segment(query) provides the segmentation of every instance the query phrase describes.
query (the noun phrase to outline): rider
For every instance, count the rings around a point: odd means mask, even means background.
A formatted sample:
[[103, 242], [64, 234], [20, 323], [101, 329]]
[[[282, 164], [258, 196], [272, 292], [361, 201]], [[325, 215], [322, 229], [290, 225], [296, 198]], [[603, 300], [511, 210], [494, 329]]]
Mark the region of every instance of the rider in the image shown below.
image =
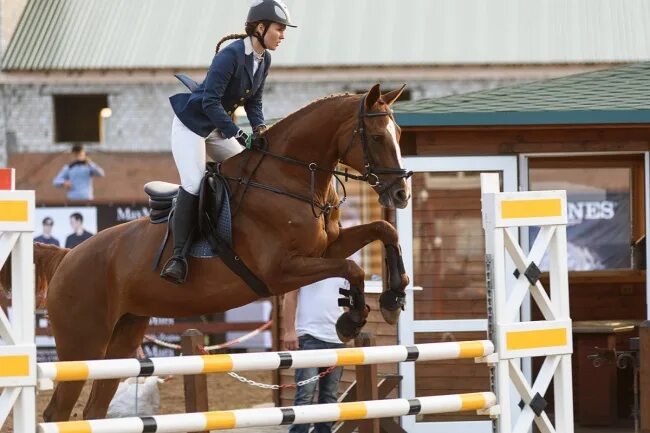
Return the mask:
[[[253, 0], [248, 13], [244, 34], [233, 34], [223, 37], [216, 46], [216, 53], [203, 83], [193, 92], [173, 95], [170, 99], [175, 115], [173, 120], [171, 138], [173, 155], [181, 181], [171, 225], [174, 240], [173, 255], [164, 265], [160, 276], [179, 285], [186, 280], [188, 268], [186, 256], [197, 218], [199, 186], [205, 171], [206, 153], [215, 161], [220, 162], [239, 153], [246, 147], [250, 147], [252, 139], [233, 122], [232, 115], [237, 107], [243, 105], [255, 135], [259, 135], [266, 129], [262, 109], [262, 93], [271, 62], [270, 50], [275, 50], [284, 38], [284, 32], [287, 26], [293, 27], [287, 7], [281, 0]], [[238, 39], [220, 51], [221, 43], [232, 39]]]

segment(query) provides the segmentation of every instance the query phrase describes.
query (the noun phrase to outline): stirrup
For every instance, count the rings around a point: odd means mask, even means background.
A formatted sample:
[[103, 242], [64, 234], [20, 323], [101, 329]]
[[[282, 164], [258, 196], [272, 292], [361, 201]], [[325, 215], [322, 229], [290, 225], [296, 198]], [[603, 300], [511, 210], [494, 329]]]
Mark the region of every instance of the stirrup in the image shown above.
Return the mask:
[[164, 265], [160, 275], [162, 278], [175, 284], [181, 284], [185, 282], [187, 278], [188, 272], [188, 263], [185, 257], [179, 255], [175, 255], [170, 257]]

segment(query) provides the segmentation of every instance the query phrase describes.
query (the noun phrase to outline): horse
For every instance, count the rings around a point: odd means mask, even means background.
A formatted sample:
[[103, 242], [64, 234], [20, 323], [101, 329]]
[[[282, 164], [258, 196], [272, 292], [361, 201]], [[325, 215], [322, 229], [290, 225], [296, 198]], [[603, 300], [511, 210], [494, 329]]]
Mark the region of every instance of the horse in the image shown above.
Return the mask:
[[[369, 313], [363, 297], [364, 270], [348, 257], [367, 244], [379, 239], [385, 245], [388, 273], [387, 286], [380, 298], [382, 316], [388, 323], [395, 324], [403, 307], [404, 291], [409, 279], [404, 270], [396, 229], [384, 220], [352, 227], [339, 227], [340, 201], [332, 182], [336, 174], [367, 182], [377, 192], [379, 204], [389, 208], [404, 208], [410, 198], [407, 172], [403, 169], [399, 145], [400, 129], [395, 122], [390, 108], [404, 88], [382, 94], [378, 83], [365, 94], [334, 95], [317, 100], [282, 119], [263, 133], [267, 148], [248, 150], [223, 162], [220, 171], [230, 179], [232, 209], [236, 209], [232, 225], [234, 247], [238, 256], [267, 286], [272, 295], [280, 295], [329, 277], [343, 277], [351, 283], [350, 307], [337, 322], [337, 333], [345, 341], [355, 338]], [[252, 302], [260, 297], [218, 259], [189, 259], [189, 278], [180, 287], [163, 279], [150, 266], [166, 230], [163, 224], [154, 225], [145, 217], [101, 231], [71, 250], [35, 243], [38, 287], [47, 283], [46, 305], [59, 359], [65, 361], [126, 358], [132, 356], [141, 343], [150, 317], [179, 317], [221, 312]], [[79, 382], [59, 382], [43, 415], [47, 422], [68, 420], [84, 384]], [[84, 419], [103, 419], [118, 385], [119, 380], [95, 380], [83, 413]], [[336, 171], [339, 163], [354, 168], [359, 176]], [[168, 244], [163, 253], [168, 256], [172, 250]], [[254, 179], [256, 184], [246, 183], [243, 179]]]

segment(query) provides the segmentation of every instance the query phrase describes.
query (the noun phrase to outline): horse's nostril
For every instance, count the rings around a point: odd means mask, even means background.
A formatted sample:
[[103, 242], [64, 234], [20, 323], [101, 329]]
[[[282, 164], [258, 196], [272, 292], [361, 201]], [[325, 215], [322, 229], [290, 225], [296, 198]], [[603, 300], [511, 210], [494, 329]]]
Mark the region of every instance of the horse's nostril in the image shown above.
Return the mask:
[[403, 189], [399, 189], [394, 192], [394, 197], [399, 200], [402, 201], [406, 201], [408, 198], [406, 191]]

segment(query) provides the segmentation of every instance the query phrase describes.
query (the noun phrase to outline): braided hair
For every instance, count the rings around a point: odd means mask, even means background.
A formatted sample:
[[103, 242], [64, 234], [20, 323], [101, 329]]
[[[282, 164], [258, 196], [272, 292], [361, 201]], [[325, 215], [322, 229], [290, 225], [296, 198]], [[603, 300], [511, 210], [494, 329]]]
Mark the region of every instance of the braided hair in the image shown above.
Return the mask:
[[265, 47], [263, 40], [263, 35], [260, 35], [256, 30], [258, 24], [262, 22], [265, 26], [265, 34], [268, 29], [272, 21], [268, 21], [264, 20], [266, 21], [248, 22], [245, 25], [245, 33], [235, 34], [231, 34], [223, 37], [218, 43], [215, 50], [215, 54], [219, 52], [220, 47], [223, 42], [234, 39], [243, 39], [250, 36], [254, 36], [259, 40], [263, 47]]

